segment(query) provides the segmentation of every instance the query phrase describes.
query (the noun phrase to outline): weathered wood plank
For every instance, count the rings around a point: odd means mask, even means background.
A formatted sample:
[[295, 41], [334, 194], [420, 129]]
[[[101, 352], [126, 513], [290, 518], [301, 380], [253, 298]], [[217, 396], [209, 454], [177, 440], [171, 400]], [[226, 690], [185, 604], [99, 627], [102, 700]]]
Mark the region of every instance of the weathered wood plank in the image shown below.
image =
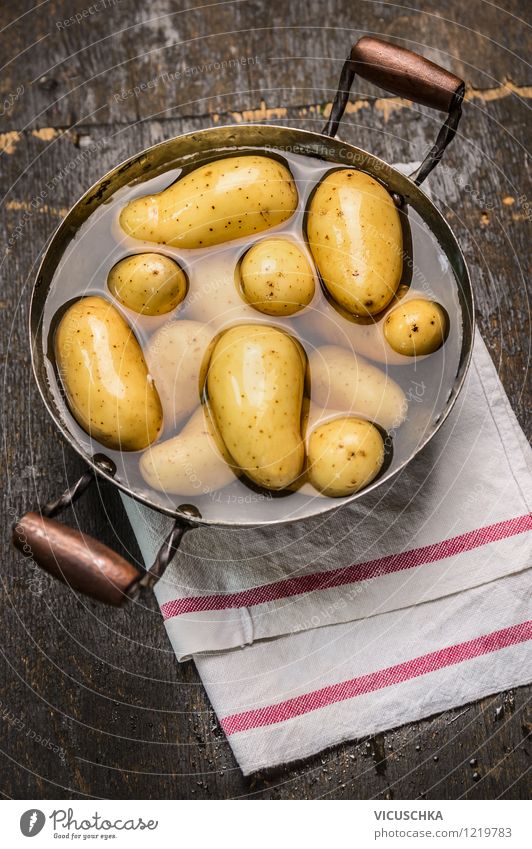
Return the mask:
[[[525, 30], [522, 20], [525, 10], [520, 0], [509, 0], [488, 12], [481, 1], [442, 4], [437, 0], [412, 3], [401, 9], [390, 3], [347, 3], [343, 0], [308, 0], [306, 4], [236, 0], [213, 5], [197, 0], [175, 5], [159, 0], [144, 6], [128, 0], [54, 1], [32, 12], [32, 1], [0, 8], [0, 25], [5, 28], [0, 57], [4, 69], [0, 89], [0, 104], [24, 85], [24, 92], [0, 118], [1, 129], [121, 122], [129, 123], [150, 118], [205, 115], [213, 112], [252, 109], [262, 100], [271, 108], [331, 101], [342, 63], [352, 43], [363, 34], [377, 34], [424, 53], [429, 58], [450, 67], [475, 88], [490, 89], [510, 80], [519, 85], [527, 82]], [[376, 91], [361, 83], [361, 92]], [[19, 7], [28, 13], [19, 18]]]

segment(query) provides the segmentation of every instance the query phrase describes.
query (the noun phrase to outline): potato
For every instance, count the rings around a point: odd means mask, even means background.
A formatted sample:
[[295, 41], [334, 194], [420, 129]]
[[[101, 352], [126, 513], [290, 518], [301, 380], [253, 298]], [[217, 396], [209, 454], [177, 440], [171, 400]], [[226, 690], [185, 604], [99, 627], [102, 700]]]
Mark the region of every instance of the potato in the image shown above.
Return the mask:
[[367, 174], [353, 169], [343, 169], [330, 173], [320, 184], [311, 199], [307, 219], [307, 234], [310, 249], [327, 290], [335, 302], [354, 315], [371, 315], [379, 313], [389, 304], [397, 289], [401, 278], [403, 262], [402, 231], [400, 217], [391, 197], [384, 187]]
[[309, 366], [311, 393], [312, 400], [318, 405], [342, 411], [344, 415], [358, 415], [378, 424], [386, 430], [398, 427], [405, 419], [407, 410], [406, 398], [400, 386], [381, 370], [348, 350], [337, 346], [330, 345], [317, 348], [309, 357]]
[[147, 362], [160, 396], [164, 412], [166, 430], [173, 430], [198, 406], [205, 381], [210, 347], [214, 337], [214, 332], [202, 323], [185, 320], [178, 320], [167, 323], [152, 336], [146, 354]]
[[378, 430], [372, 423], [353, 417], [341, 417], [321, 425], [311, 433], [308, 443], [307, 471], [309, 480], [318, 491], [330, 497], [341, 497], [353, 494], [367, 485], [376, 477], [382, 466], [384, 459], [384, 443]]
[[158, 394], [150, 376], [140, 347], [130, 327], [115, 307], [102, 297], [83, 297], [69, 307], [59, 322], [54, 339], [56, 364], [72, 414], [87, 433], [107, 447], [125, 451], [135, 451], [143, 449], [155, 440], [162, 426], [162, 408]]
[[155, 253], [144, 253], [130, 256], [119, 261], [110, 271], [107, 280], [108, 289], [124, 306], [140, 314], [153, 316], [169, 312], [177, 307], [185, 297], [187, 289], [187, 282], [184, 272], [175, 261], [163, 255]]
[[138, 198], [128, 203], [120, 215], [121, 226], [127, 234], [138, 239], [166, 244], [185, 249], [205, 248], [246, 236], [254, 235], [282, 223], [292, 216], [298, 204], [297, 189], [289, 171], [282, 163], [270, 157], [248, 154], [225, 158], [204, 165], [183, 176], [162, 192]]
[[229, 452], [239, 467], [256, 483], [270, 489], [283, 489], [296, 479], [302, 471], [304, 460], [304, 448], [301, 435], [301, 413], [305, 371], [298, 344], [283, 331], [262, 325], [243, 325], [225, 331], [215, 345], [209, 367], [207, 381], [209, 403], [217, 427]]
[[[326, 423], [336, 419], [345, 417], [341, 411], [333, 409], [320, 407], [308, 398], [304, 396], [302, 405], [301, 426], [303, 436], [307, 455], [308, 457], [309, 440], [314, 430]], [[308, 469], [308, 464], [305, 464], [302, 474], [289, 487], [290, 490], [311, 496], [315, 496], [317, 491], [311, 484], [309, 480]]]
[[140, 471], [147, 484], [154, 489], [170, 494], [185, 496], [204, 494], [215, 491], [229, 484], [236, 476], [231, 466], [232, 461], [212, 422], [209, 411], [205, 404], [197, 409], [177, 436], [151, 446], [142, 456], [140, 462]]
[[384, 337], [393, 350], [408, 357], [416, 357], [431, 354], [441, 347], [445, 340], [448, 324], [446, 312], [438, 303], [422, 298], [417, 298], [403, 302], [388, 313], [383, 324]]
[[312, 301], [315, 289], [314, 274], [307, 258], [301, 249], [290, 240], [281, 238], [270, 238], [255, 244], [243, 257], [240, 268], [242, 291], [247, 302], [262, 313], [274, 316], [288, 316], [300, 311]]

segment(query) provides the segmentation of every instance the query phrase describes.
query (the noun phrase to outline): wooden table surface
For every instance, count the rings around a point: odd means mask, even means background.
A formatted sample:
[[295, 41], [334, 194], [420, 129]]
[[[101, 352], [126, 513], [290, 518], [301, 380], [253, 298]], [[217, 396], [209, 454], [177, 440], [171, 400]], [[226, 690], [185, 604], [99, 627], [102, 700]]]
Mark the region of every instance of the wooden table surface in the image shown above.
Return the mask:
[[[525, 798], [530, 746], [529, 688], [521, 688], [369, 739], [342, 745], [295, 766], [242, 778], [191, 663], [177, 665], [152, 597], [143, 609], [114, 610], [78, 600], [71, 591], [34, 571], [10, 548], [8, 526], [24, 511], [56, 495], [83, 470], [83, 463], [58, 435], [41, 402], [31, 372], [27, 330], [28, 305], [37, 263], [46, 241], [70, 205], [105, 171], [140, 149], [171, 136], [216, 124], [260, 121], [320, 130], [345, 56], [353, 40], [367, 33], [389, 37], [452, 69], [467, 81], [467, 102], [460, 134], [431, 183], [439, 205], [457, 234], [471, 269], [477, 307], [477, 320], [517, 416], [528, 434], [526, 374], [530, 348], [526, 263], [532, 198], [527, 178], [526, 131], [532, 80], [526, 61], [529, 27], [522, 19], [527, 6], [517, 0], [493, 4], [476, 0], [412, 0], [407, 4], [337, 0], [236, 0], [222, 3], [116, 0], [38, 3], [22, 0], [0, 6], [2, 67], [0, 110], [3, 244], [0, 307], [2, 357], [3, 495], [2, 586], [1, 790], [6, 797], [222, 798], [248, 796], [263, 798]], [[357, 82], [341, 136], [393, 162], [420, 158], [435, 135], [438, 117]], [[139, 557], [115, 491], [87, 495], [67, 519], [131, 557]]]

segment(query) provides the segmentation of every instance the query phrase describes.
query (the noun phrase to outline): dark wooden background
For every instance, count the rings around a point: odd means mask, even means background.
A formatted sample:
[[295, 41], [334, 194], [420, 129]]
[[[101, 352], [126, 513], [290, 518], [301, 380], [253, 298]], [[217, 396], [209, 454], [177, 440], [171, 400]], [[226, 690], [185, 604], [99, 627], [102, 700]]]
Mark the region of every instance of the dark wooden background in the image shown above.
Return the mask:
[[[348, 46], [363, 33], [382, 34], [451, 68], [468, 82], [468, 100], [460, 133], [431, 184], [450, 224], [455, 228], [471, 268], [480, 327], [521, 424], [527, 428], [526, 370], [530, 351], [526, 261], [532, 212], [526, 148], [532, 81], [525, 59], [530, 45], [525, 3], [507, 0], [497, 5], [477, 0], [409, 0], [408, 4], [334, 0], [238, 0], [207, 5], [200, 0], [34, 2], [3, 3], [1, 7], [0, 169], [3, 199], [0, 310], [2, 359], [3, 497], [0, 724], [2, 761], [0, 790], [8, 797], [221, 798], [244, 796], [267, 798], [435, 798], [526, 797], [530, 746], [529, 688], [522, 688], [376, 737], [336, 748], [296, 766], [243, 779], [222, 735], [192, 664], [176, 665], [153, 597], [144, 609], [111, 610], [78, 600], [70, 591], [37, 574], [10, 548], [8, 528], [18, 514], [58, 493], [82, 471], [82, 463], [57, 434], [40, 401], [31, 373], [27, 334], [28, 303], [37, 262], [47, 239], [67, 209], [90, 184], [124, 157], [170, 136], [219, 123], [263, 120], [320, 130]], [[435, 135], [438, 117], [358, 83], [341, 135], [391, 161], [419, 159]], [[114, 492], [88, 495], [68, 519], [135, 559], [139, 554]]]

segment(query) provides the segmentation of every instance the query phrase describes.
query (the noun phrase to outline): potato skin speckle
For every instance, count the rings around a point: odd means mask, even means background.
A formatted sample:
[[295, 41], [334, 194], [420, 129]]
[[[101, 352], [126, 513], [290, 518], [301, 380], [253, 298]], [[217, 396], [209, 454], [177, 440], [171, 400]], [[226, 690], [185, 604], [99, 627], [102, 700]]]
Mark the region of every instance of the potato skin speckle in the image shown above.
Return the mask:
[[423, 298], [409, 300], [390, 311], [384, 320], [384, 336], [391, 348], [398, 353], [410, 357], [423, 356], [436, 352], [444, 343], [448, 326], [447, 312], [437, 303]]
[[274, 316], [288, 316], [298, 312], [311, 302], [315, 291], [315, 277], [307, 258], [301, 249], [293, 242], [284, 238], [270, 238], [255, 244], [244, 256], [240, 265], [241, 284], [244, 297], [249, 304], [262, 313]]

